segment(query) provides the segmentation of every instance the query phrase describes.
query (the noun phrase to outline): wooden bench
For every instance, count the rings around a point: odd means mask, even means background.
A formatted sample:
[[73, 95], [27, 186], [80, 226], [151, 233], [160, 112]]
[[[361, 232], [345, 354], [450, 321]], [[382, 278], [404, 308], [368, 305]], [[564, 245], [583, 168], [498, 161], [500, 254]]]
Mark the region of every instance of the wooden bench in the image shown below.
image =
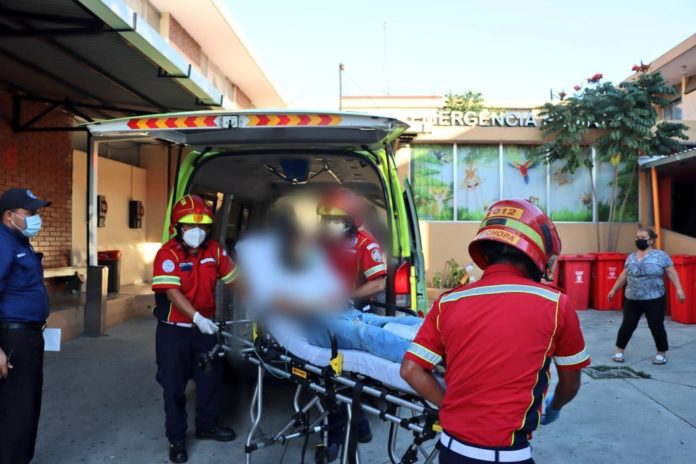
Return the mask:
[[49, 268], [44, 270], [44, 279], [58, 279], [65, 283], [65, 291], [68, 293], [81, 293], [83, 289], [82, 288], [85, 281], [87, 270], [87, 266], [68, 266], [70, 267]]
[[79, 266], [70, 266], [68, 267], [64, 267], [52, 268], [44, 269], [44, 279], [54, 278], [59, 277], [72, 277], [76, 275], [76, 274], [80, 275], [85, 276], [87, 272], [87, 268]]

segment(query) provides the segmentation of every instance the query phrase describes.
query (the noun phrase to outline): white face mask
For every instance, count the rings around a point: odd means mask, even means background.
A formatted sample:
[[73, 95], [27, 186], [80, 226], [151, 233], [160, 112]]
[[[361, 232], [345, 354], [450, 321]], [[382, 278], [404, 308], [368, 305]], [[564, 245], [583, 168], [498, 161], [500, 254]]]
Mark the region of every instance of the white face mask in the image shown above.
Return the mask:
[[205, 240], [207, 234], [202, 228], [196, 227], [191, 229], [187, 230], [183, 233], [183, 240], [189, 247], [194, 248], [198, 248]]
[[342, 222], [336, 222], [332, 221], [325, 224], [325, 229], [330, 237], [337, 238], [341, 238], [345, 235], [348, 230], [348, 226]]

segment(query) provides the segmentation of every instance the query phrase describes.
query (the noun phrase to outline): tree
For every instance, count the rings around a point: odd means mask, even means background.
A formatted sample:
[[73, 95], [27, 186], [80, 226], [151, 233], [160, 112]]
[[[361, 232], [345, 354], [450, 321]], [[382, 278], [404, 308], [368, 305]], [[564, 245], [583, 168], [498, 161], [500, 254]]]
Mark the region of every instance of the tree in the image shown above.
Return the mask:
[[[684, 132], [688, 127], [679, 123], [657, 122], [657, 106], [665, 106], [670, 102], [664, 97], [676, 94], [675, 89], [668, 85], [660, 73], [648, 73], [646, 67], [634, 68], [638, 73], [636, 78], [616, 86], [609, 82], [601, 82], [602, 74], [596, 74], [589, 78], [585, 87], [575, 86], [576, 94], [555, 103], [546, 103], [540, 111], [541, 129], [545, 137], [552, 137], [553, 141], [540, 147], [535, 157], [548, 163], [559, 161], [564, 163], [563, 170], [573, 173], [582, 165], [592, 172], [593, 160], [583, 143], [591, 131], [597, 136], [593, 145], [596, 153], [596, 161], [609, 163], [612, 170], [611, 192], [607, 217], [609, 225], [608, 248], [615, 251], [618, 243], [618, 230], [616, 222], [623, 219], [628, 199], [634, 190], [639, 157], [644, 155], [657, 156], [666, 156], [681, 150], [679, 139], [688, 140]], [[628, 183], [621, 180], [619, 174], [622, 169], [628, 169]], [[593, 202], [598, 202], [593, 178]], [[597, 223], [597, 242], [598, 252], [600, 246], [599, 227]]]
[[485, 108], [483, 96], [480, 92], [467, 91], [463, 94], [454, 94], [451, 92], [446, 95], [443, 109], [449, 111], [455, 111], [468, 112], [466, 111], [480, 112]]

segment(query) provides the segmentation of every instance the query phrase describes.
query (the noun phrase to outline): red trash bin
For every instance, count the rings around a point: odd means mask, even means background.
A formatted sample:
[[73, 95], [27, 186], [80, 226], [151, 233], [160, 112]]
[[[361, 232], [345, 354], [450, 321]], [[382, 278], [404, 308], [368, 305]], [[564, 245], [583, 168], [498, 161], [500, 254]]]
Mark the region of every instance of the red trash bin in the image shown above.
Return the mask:
[[119, 250], [107, 250], [103, 251], [98, 251], [98, 264], [108, 267], [108, 280], [107, 287], [109, 293], [118, 293], [120, 290], [120, 272], [122, 252]]
[[674, 285], [670, 282], [668, 288], [668, 303], [673, 321], [688, 324], [696, 324], [696, 303], [693, 298], [696, 298], [696, 256], [686, 255], [673, 255], [672, 259], [675, 269], [679, 276], [686, 298], [684, 303], [679, 302]]
[[570, 307], [575, 310], [583, 310], [588, 309], [589, 305], [591, 268], [595, 257], [589, 254], [577, 254], [573, 255], [561, 255], [559, 259], [561, 266], [560, 274], [561, 282], [561, 287], [567, 295]]
[[620, 289], [610, 302], [607, 296], [609, 292], [613, 287], [624, 268], [626, 255], [622, 253], [606, 253], [591, 253], [595, 258], [592, 274], [592, 308], [599, 310], [613, 310], [622, 309], [623, 305], [623, 289]]

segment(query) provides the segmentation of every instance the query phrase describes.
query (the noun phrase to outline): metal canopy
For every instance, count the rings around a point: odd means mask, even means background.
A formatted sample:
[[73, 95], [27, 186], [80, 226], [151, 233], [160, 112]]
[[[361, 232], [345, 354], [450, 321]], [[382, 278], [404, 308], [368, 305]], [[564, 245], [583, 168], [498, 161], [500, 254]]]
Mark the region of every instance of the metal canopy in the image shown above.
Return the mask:
[[[679, 166], [684, 166], [687, 162], [692, 163], [696, 162], [696, 148], [691, 148], [675, 154], [664, 157], [655, 157], [643, 159], [639, 159], [639, 165], [640, 169], [645, 170], [655, 167], [674, 167], [679, 168]], [[693, 167], [693, 164], [689, 165]]]
[[14, 129], [20, 131], [48, 129], [35, 127], [39, 120], [30, 119], [22, 112], [25, 101], [40, 101], [48, 104], [47, 114], [61, 108], [88, 122], [138, 114], [217, 107], [223, 104], [222, 95], [143, 20], [125, 6], [121, 0], [3, 0], [0, 4], [0, 84], [15, 93]]

